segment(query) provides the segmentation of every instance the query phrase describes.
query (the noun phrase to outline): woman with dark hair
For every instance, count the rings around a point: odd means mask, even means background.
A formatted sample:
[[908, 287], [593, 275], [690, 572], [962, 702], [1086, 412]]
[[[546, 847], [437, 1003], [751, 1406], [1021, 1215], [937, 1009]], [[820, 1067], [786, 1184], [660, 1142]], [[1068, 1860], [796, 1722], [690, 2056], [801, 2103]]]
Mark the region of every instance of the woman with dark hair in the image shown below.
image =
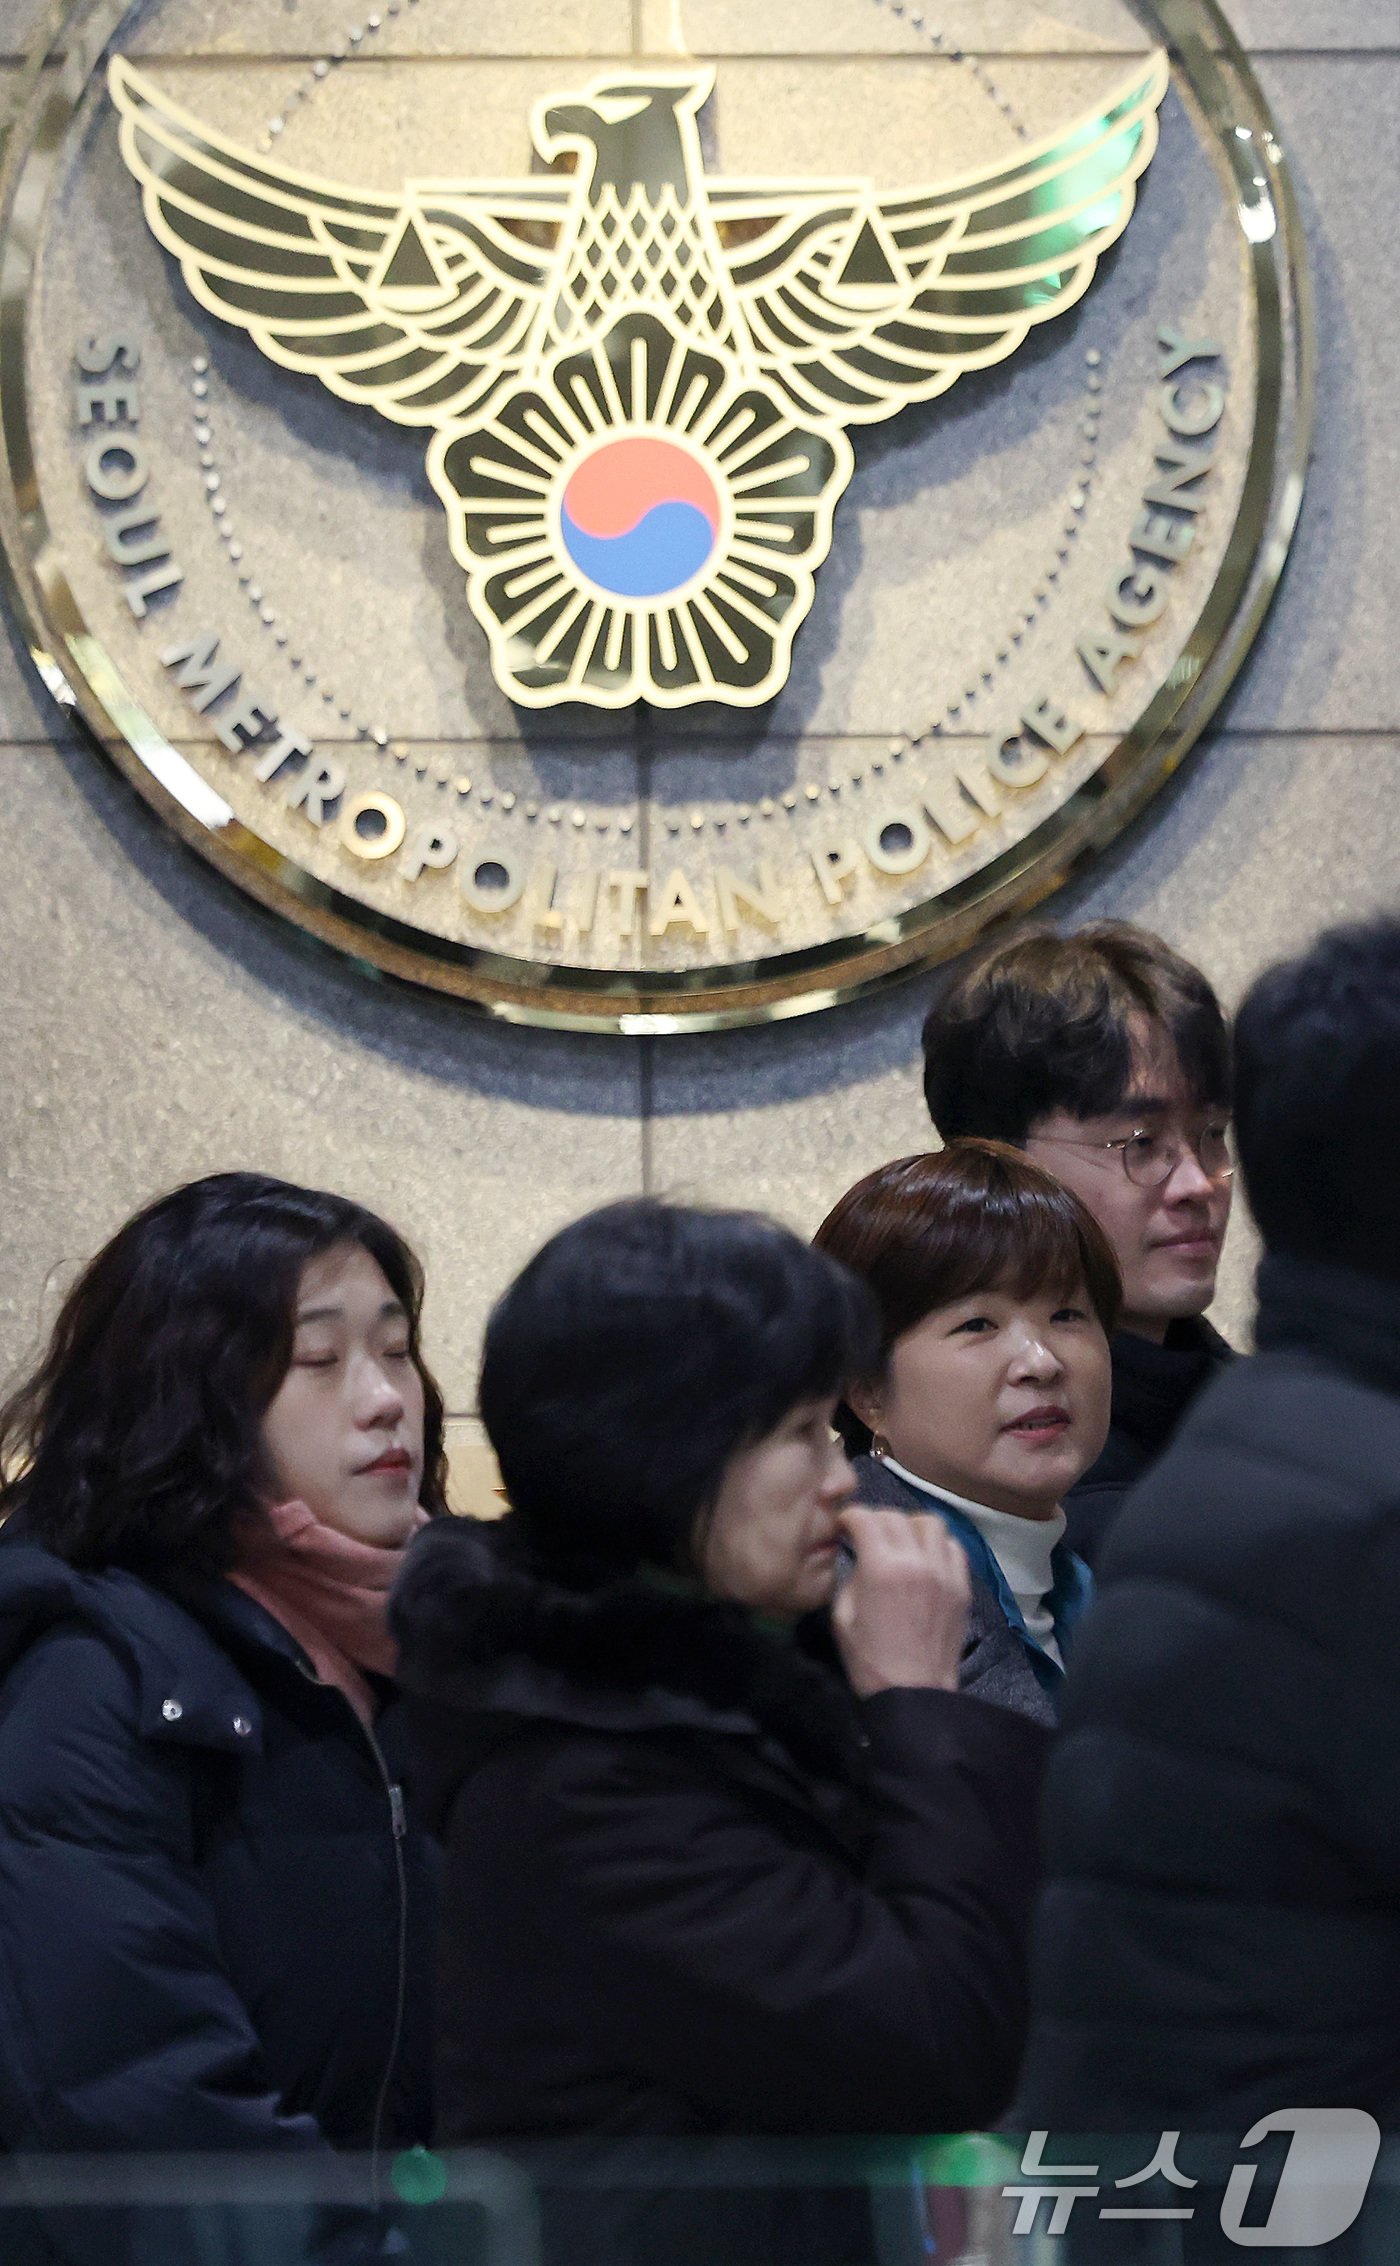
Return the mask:
[[[512, 1508], [499, 1526], [431, 1529], [414, 1543], [393, 1604], [421, 1784], [448, 1843], [436, 2071], [440, 2138], [912, 2132], [985, 2124], [1008, 2101], [1021, 2049], [1035, 1795], [1044, 1739], [1031, 1725], [955, 1691], [966, 1610], [965, 1563], [939, 1522], [850, 1508], [851, 1477], [830, 1425], [845, 1380], [877, 1366], [877, 1330], [869, 1294], [842, 1269], [764, 1219], [633, 1201], [592, 1214], [546, 1244], [495, 1308], [486, 1336], [479, 1401]], [[615, 2266], [638, 2256], [762, 2266], [774, 2231], [711, 2195], [592, 2239]], [[799, 1624], [832, 1600], [843, 1541], [856, 1559], [834, 1610], [835, 1657], [804, 1651]], [[832, 2256], [832, 2228], [805, 2228], [794, 2196], [776, 2207], [799, 2256]], [[576, 2219], [560, 2248], [581, 2257]], [[868, 2225], [841, 2257], [869, 2250]]]
[[1109, 1421], [1111, 1374], [1109, 1344], [1121, 1297], [1117, 1266], [1106, 1237], [1081, 1200], [1020, 1152], [999, 1142], [967, 1139], [878, 1168], [846, 1193], [821, 1226], [814, 1241], [870, 1285], [880, 1312], [880, 1363], [850, 1381], [837, 1422], [852, 1454], [862, 1500], [940, 1517], [968, 1553], [973, 1603], [961, 1685], [1051, 1723], [1073, 1629], [1092, 1589], [1089, 1572], [1065, 1545], [1062, 1497], [1101, 1452]]
[[445, 1504], [442, 1401], [419, 1352], [420, 1268], [402, 1237], [358, 1204], [254, 1174], [235, 1172], [176, 1189], [134, 1217], [91, 1262], [64, 1301], [45, 1358], [0, 1417], [0, 2056], [0, 2144], [18, 2151], [367, 2148], [424, 2137], [428, 2122], [427, 1978], [431, 1927], [422, 1836], [406, 1825], [386, 1597], [410, 1535]]

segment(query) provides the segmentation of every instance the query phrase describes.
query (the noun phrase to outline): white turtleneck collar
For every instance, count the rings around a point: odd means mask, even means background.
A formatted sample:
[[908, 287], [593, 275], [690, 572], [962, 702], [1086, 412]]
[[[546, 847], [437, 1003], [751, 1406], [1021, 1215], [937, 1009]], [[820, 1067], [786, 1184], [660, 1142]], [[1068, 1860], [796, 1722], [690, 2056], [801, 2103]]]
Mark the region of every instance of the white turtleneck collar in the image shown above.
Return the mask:
[[911, 1472], [886, 1451], [877, 1460], [915, 1489], [960, 1511], [978, 1530], [996, 1560], [1026, 1624], [1027, 1633], [1058, 1666], [1063, 1667], [1048, 1598], [1053, 1586], [1052, 1553], [1065, 1534], [1066, 1516], [1059, 1507], [1049, 1519], [1036, 1520], [997, 1510], [960, 1496]]

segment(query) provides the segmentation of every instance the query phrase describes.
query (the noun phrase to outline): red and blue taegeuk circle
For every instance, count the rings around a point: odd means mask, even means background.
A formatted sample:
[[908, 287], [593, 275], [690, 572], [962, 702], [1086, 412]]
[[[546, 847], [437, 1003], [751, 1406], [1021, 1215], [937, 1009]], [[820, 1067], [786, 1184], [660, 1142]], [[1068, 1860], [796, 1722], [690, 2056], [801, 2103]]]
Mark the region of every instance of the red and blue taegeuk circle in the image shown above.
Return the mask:
[[713, 555], [720, 535], [721, 504], [714, 480], [698, 458], [674, 442], [654, 436], [626, 436], [603, 444], [584, 458], [569, 478], [562, 497], [561, 532], [570, 559], [595, 585], [622, 600], [662, 599], [693, 580]]

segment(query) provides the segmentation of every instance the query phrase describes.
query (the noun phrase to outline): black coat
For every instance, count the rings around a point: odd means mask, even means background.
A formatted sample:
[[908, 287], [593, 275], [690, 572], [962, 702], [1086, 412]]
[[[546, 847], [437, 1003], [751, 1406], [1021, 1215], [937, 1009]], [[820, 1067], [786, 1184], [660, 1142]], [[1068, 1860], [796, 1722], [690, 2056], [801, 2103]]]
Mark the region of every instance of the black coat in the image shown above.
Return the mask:
[[738, 1609], [642, 1579], [594, 1590], [558, 1587], [527, 1562], [507, 1521], [498, 1529], [438, 1525], [412, 1544], [394, 1607], [418, 1773], [447, 1850], [437, 2061], [439, 2137], [451, 2144], [493, 2135], [912, 2132], [986, 2124], [1009, 2100], [1024, 2037], [1023, 1951], [1033, 1885], [1033, 1819], [1046, 1734], [1017, 1715], [960, 1694], [902, 1689], [856, 1704], [842, 1680]]
[[1223, 1337], [1203, 1318], [1171, 1322], [1163, 1345], [1122, 1330], [1111, 1339], [1112, 1391], [1110, 1430], [1102, 1454], [1065, 1497], [1066, 1543], [1093, 1570], [1126, 1496], [1164, 1451], [1199, 1394], [1236, 1356]]
[[1119, 1520], [1070, 1673], [1047, 1794], [1049, 1876], [1038, 1932], [1036, 2024], [1020, 2108], [1032, 2126], [1239, 2133], [1258, 2117], [1288, 2107], [1353, 2106], [1393, 2124], [1400, 2114], [1400, 1658], [1394, 1623], [1400, 1588], [1400, 1289], [1344, 1272], [1272, 1258], [1260, 1271], [1259, 1355], [1229, 1367], [1198, 1404]]
[[0, 1548], [0, 2143], [20, 2150], [324, 2150], [425, 2137], [429, 2121], [430, 1885], [423, 1837], [401, 1827], [399, 1735], [391, 1702], [372, 1741], [342, 1693], [317, 1683], [297, 1645], [270, 1615], [230, 1584], [213, 1582], [183, 1602], [126, 1572], [77, 1573], [42, 1549], [8, 1539]]

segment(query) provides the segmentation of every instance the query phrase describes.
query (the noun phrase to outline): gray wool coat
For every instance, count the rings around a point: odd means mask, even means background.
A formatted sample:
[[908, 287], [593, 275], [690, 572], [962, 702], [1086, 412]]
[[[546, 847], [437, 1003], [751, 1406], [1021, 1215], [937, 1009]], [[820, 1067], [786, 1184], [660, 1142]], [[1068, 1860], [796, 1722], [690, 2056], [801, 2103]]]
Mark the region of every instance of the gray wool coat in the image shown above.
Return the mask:
[[[1010, 1627], [995, 1592], [973, 1567], [970, 1617], [960, 1676], [961, 1690], [1010, 1709], [1038, 1723], [1051, 1727], [1057, 1722], [1054, 1701], [1038, 1680], [1023, 1644]], [[873, 1455], [862, 1455], [852, 1459], [860, 1502], [874, 1507], [895, 1509], [912, 1514], [929, 1510], [929, 1500]]]

